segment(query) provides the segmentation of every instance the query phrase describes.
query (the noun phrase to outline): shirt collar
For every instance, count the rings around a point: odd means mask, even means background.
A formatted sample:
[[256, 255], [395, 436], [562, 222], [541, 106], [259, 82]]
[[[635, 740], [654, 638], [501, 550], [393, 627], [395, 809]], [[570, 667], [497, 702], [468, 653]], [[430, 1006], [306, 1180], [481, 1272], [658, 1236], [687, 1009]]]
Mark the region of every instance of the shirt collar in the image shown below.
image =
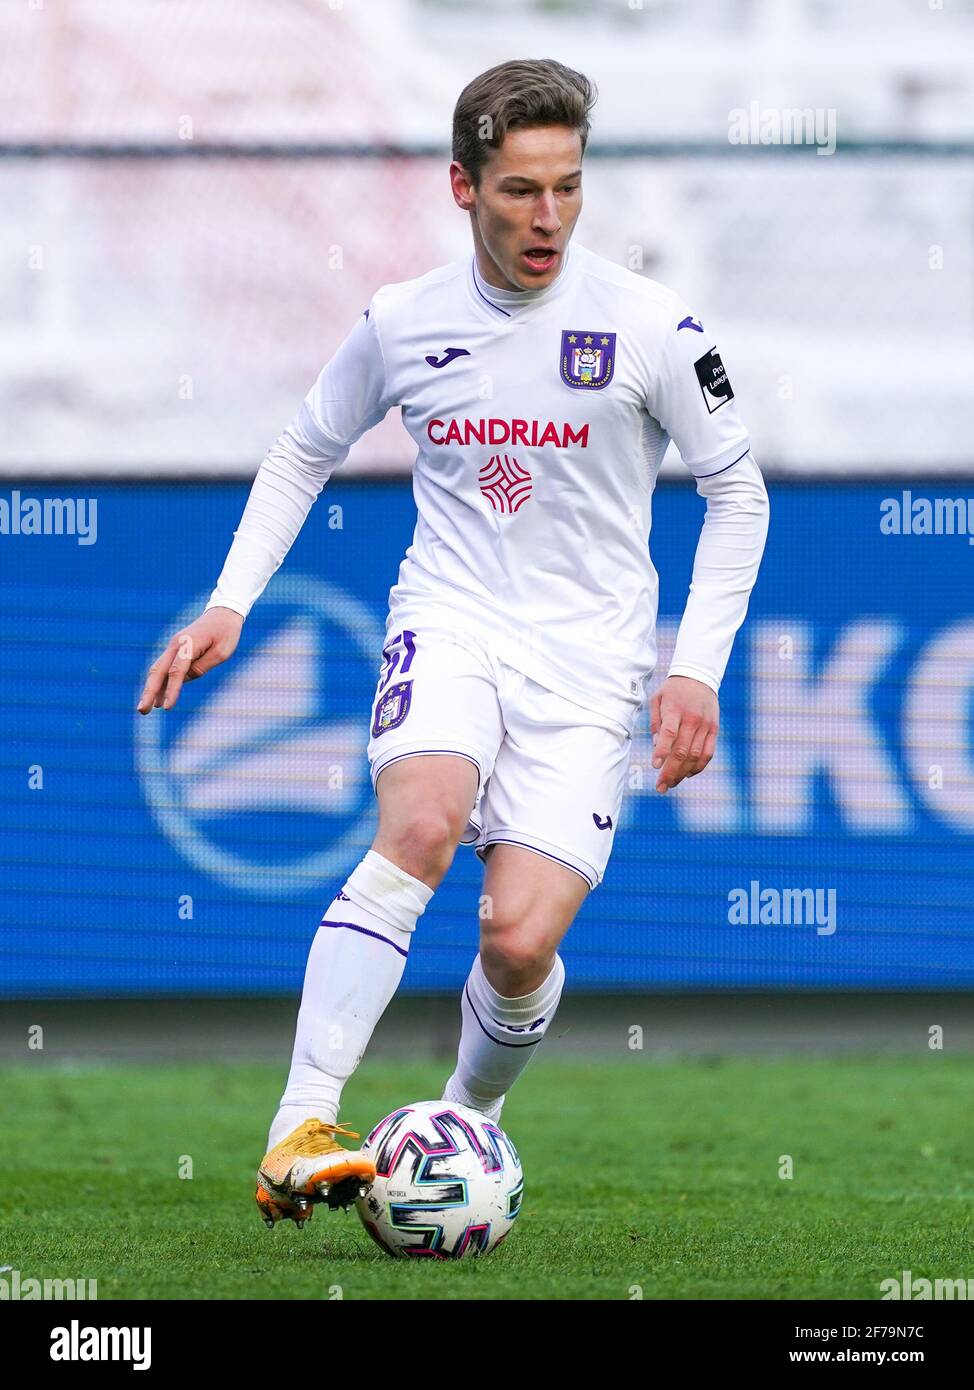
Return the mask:
[[566, 246], [558, 276], [548, 285], [532, 290], [511, 290], [495, 287], [484, 280], [478, 268], [475, 254], [472, 261], [474, 286], [478, 296], [500, 312], [509, 317], [514, 316], [519, 310], [552, 297], [564, 284], [566, 280], [570, 261], [570, 247]]

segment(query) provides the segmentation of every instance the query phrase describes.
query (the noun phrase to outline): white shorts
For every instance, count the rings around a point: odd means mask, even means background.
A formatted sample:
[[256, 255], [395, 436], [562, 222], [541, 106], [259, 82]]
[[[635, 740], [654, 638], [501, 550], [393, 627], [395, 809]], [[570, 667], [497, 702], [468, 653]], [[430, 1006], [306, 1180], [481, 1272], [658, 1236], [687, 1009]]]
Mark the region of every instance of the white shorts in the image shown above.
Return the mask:
[[531, 849], [576, 871], [593, 889], [601, 882], [614, 840], [632, 746], [632, 729], [548, 690], [495, 657], [475, 634], [454, 628], [419, 625], [389, 635], [373, 705], [368, 751], [373, 787], [383, 768], [413, 754], [452, 754], [468, 758], [479, 769], [478, 793], [462, 843], [474, 845], [481, 860], [492, 843], [511, 843]]

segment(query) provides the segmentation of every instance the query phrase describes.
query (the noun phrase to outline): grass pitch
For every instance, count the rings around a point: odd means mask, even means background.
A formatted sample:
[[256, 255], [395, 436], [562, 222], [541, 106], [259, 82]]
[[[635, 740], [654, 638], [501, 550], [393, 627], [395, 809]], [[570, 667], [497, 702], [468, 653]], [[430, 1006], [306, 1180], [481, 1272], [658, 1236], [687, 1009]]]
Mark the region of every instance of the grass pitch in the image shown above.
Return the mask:
[[[974, 1164], [970, 1142], [971, 1062], [931, 1053], [919, 1058], [874, 1058], [599, 1062], [588, 1065], [538, 1059], [517, 1083], [502, 1120], [520, 1150], [525, 1172], [524, 1210], [508, 1240], [487, 1259], [452, 1262], [392, 1261], [373, 1245], [355, 1214], [318, 1210], [302, 1233], [286, 1222], [269, 1232], [255, 1213], [253, 1176], [283, 1080], [280, 1068], [249, 1064], [61, 1069], [24, 1065], [0, 1071], [0, 1262], [28, 1277], [96, 1278], [99, 1299], [632, 1299], [878, 1299], [880, 1281], [908, 1268], [915, 1277], [967, 1277], [972, 1271]], [[347, 1088], [341, 1119], [363, 1132], [401, 1102], [436, 1097], [446, 1072], [443, 1065], [366, 1063]], [[786, 1155], [792, 1159], [793, 1178], [780, 1177]]]

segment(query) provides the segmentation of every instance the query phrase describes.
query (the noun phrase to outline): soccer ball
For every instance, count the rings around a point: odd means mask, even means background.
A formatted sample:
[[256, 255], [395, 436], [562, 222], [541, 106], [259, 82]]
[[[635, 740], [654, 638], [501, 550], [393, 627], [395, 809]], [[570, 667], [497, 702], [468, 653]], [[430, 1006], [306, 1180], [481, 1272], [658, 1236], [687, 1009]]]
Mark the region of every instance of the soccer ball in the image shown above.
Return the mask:
[[402, 1106], [378, 1122], [360, 1147], [375, 1161], [377, 1175], [371, 1190], [355, 1204], [363, 1223], [376, 1243], [392, 1257], [454, 1259], [490, 1253], [507, 1235], [520, 1210], [523, 1187], [522, 1171], [516, 1148], [500, 1127], [476, 1110], [447, 1101], [428, 1101]]

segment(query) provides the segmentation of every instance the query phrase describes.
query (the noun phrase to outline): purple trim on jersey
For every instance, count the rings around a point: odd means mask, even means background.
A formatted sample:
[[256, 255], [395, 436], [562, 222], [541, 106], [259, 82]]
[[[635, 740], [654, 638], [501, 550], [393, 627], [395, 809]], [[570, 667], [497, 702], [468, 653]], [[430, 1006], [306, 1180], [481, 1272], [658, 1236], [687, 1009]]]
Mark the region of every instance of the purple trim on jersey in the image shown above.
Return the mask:
[[472, 276], [474, 287], [481, 300], [506, 317], [512, 317], [511, 313], [505, 310], [495, 303], [487, 298], [480, 289], [477, 279], [474, 267], [475, 263], [471, 261]]
[[713, 476], [717, 476], [724, 471], [726, 471], [744, 458], [750, 451], [750, 445], [747, 450], [730, 464], [726, 465], [724, 468], [717, 470], [713, 473], [708, 475], [698, 475], [702, 480]]
[[404, 957], [408, 957], [408, 952], [387, 938], [380, 934], [354, 923], [322, 919], [319, 925], [323, 927], [332, 927], [349, 929], [381, 941], [388, 945]]
[[477, 1012], [469, 993], [469, 986], [465, 984], [465, 995], [475, 1018], [487, 1038], [498, 1045], [507, 1047], [522, 1048], [535, 1045], [542, 1040], [543, 1035], [520, 1042], [508, 1042], [495, 1037], [484, 1025]]
[[380, 772], [386, 767], [397, 761], [410, 756], [425, 754], [449, 754], [465, 758], [469, 761], [478, 769], [478, 773], [482, 776], [481, 766], [473, 756], [459, 750], [448, 748], [433, 749], [427, 748], [411, 750], [390, 756], [377, 767], [373, 776], [373, 786]]
[[485, 849], [496, 843], [508, 843], [529, 849], [553, 860], [571, 869], [580, 876], [594, 889], [596, 882], [587, 875], [582, 869], [552, 853], [541, 849], [527, 842], [508, 837], [492, 836], [487, 839], [483, 847]]

